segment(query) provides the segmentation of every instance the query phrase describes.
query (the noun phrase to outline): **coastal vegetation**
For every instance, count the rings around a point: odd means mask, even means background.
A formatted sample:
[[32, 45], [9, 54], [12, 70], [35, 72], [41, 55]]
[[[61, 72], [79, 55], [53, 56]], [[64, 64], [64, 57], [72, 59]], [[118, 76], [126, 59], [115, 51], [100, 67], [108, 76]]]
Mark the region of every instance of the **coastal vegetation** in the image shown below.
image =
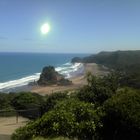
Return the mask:
[[88, 73], [87, 81], [88, 79], [88, 84], [81, 89], [78, 90], [71, 94], [69, 92], [61, 93], [54, 93], [43, 98], [44, 99], [43, 104], [40, 109], [42, 113], [40, 117], [34, 121], [28, 123], [27, 125], [16, 130], [12, 137], [13, 140], [22, 140], [35, 139], [36, 137], [40, 137], [53, 139], [59, 137], [66, 137], [70, 139], [89, 140], [95, 139], [98, 140], [114, 139], [115, 140], [125, 139], [130, 140], [136, 140], [140, 135], [140, 91], [137, 89], [133, 89], [128, 87], [122, 88], [120, 81], [121, 77], [117, 77], [111, 73], [107, 76], [103, 77], [96, 77]]
[[[127, 70], [124, 66], [128, 65], [128, 68], [133, 65], [135, 66], [140, 62], [135, 62], [131, 63], [132, 61], [125, 62], [126, 55], [122, 56], [119, 54], [124, 53], [120, 51], [116, 53], [108, 52], [110, 53], [103, 52], [100, 54], [105, 60], [105, 57], [111, 58], [114, 57], [114, 59], [108, 61], [115, 61], [109, 64], [102, 63], [98, 63], [106, 66], [110, 68], [108, 75], [102, 76], [97, 76], [87, 73], [87, 84], [81, 88], [72, 92], [68, 91], [58, 92], [43, 96], [33, 93], [28, 92], [16, 93], [11, 93], [7, 94], [1, 93], [0, 100], [0, 105], [1, 109], [13, 109], [22, 116], [29, 118], [31, 121], [23, 127], [19, 128], [14, 132], [12, 136], [12, 140], [55, 140], [64, 139], [69, 140], [73, 139], [78, 140], [120, 140], [124, 139], [131, 140], [138, 140], [140, 136], [140, 103], [139, 74], [139, 69], [135, 70], [137, 77], [138, 83], [129, 75], [133, 74], [131, 69]], [[53, 67], [44, 68], [41, 76], [40, 77], [44, 85], [54, 84], [58, 84], [58, 80], [62, 76], [60, 75], [57, 77]], [[113, 63], [121, 57], [123, 58], [122, 61], [117, 62], [116, 65]], [[47, 78], [47, 83], [46, 82], [46, 72], [50, 74]], [[29, 112], [22, 112], [19, 110], [26, 110]], [[131, 86], [130, 81], [134, 81]], [[129, 52], [123, 54], [126, 54], [129, 56]], [[135, 51], [135, 55], [138, 59], [138, 57]], [[48, 78], [50, 78], [50, 82], [48, 83]], [[135, 60], [132, 55], [131, 59]], [[117, 58], [113, 56], [117, 54]], [[122, 64], [123, 68], [120, 67]], [[137, 53], [139, 54], [139, 50]], [[127, 75], [129, 78], [128, 80]]]
[[12, 116], [16, 114], [16, 113], [24, 117], [31, 119], [35, 119], [40, 116], [40, 107], [43, 103], [45, 99], [41, 96], [39, 94], [28, 92], [21, 92], [19, 93], [10, 93], [8, 94], [4, 93], [0, 93], [0, 107], [1, 113], [0, 111], [0, 116], [3, 116], [3, 114], [7, 116]]

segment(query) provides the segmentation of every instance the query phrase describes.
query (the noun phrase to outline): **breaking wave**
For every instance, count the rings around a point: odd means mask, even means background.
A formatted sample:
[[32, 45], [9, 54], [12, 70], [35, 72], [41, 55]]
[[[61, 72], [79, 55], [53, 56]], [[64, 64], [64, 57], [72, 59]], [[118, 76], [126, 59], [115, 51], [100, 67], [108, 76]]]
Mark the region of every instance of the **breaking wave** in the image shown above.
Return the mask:
[[[37, 81], [39, 79], [40, 73], [35, 73], [32, 75], [28, 76], [18, 79], [5, 82], [1, 83], [0, 84], [0, 92], [2, 92], [2, 91], [10, 89], [19, 87], [27, 85], [31, 82]], [[66, 63], [60, 66], [61, 67], [56, 67], [55, 70], [59, 73], [65, 76], [65, 78], [70, 78], [83, 73], [84, 69], [84, 67], [82, 63], [73, 63], [75, 64], [70, 63]]]

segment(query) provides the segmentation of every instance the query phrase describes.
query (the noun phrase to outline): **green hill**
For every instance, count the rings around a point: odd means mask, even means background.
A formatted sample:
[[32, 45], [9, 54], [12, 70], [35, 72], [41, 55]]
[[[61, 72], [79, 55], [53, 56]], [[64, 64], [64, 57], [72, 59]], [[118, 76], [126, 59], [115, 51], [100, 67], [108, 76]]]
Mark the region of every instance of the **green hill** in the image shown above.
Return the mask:
[[124, 72], [127, 77], [126, 78], [129, 86], [140, 88], [140, 50], [135, 50], [137, 51], [123, 51], [105, 52], [101, 52], [95, 55], [93, 55], [83, 58], [73, 58], [72, 61], [73, 62], [77, 62], [78, 59], [78, 63], [80, 59], [81, 59], [81, 62], [86, 63], [95, 63], [100, 64], [112, 69], [117, 70]]
[[120, 51], [110, 52], [106, 52], [104, 51], [99, 53], [95, 55], [90, 55], [92, 56], [85, 57], [82, 59], [79, 58], [75, 59], [74, 57], [72, 61], [73, 62], [77, 62], [78, 59], [78, 61], [78, 63], [80, 59], [82, 61], [80, 62], [89, 63], [96, 63], [105, 65], [109, 67], [113, 67], [117, 68], [115, 67], [121, 68], [129, 66], [136, 64], [140, 64], [140, 50], [136, 51]]

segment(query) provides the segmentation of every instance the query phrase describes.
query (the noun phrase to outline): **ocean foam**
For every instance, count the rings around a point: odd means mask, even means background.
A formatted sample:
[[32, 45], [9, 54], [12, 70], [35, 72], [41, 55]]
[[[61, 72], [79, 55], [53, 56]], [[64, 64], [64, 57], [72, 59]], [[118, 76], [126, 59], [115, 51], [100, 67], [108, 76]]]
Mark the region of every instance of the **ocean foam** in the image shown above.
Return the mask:
[[40, 73], [36, 73], [36, 74], [29, 76], [19, 79], [6, 82], [2, 83], [0, 83], [0, 91], [3, 91], [4, 89], [8, 89], [22, 86], [26, 85], [30, 82], [35, 81], [33, 80], [38, 80], [39, 78]]
[[[27, 85], [31, 82], [36, 81], [39, 79], [40, 73], [36, 73], [30, 76], [24, 77], [20, 79], [10, 81], [6, 82], [0, 83], [0, 90], [1, 92], [6, 89], [6, 90], [9, 89], [10, 89], [23, 86], [26, 85]], [[65, 78], [70, 78], [76, 76], [78, 74], [83, 73], [84, 67], [82, 63], [74, 63], [76, 64], [69, 63], [65, 63], [67, 64], [63, 64], [62, 67], [56, 67], [55, 70], [59, 73], [65, 76]]]
[[57, 71], [61, 74], [65, 76], [65, 78], [70, 78], [76, 76], [78, 74], [79, 74], [83, 73], [84, 69], [84, 67], [82, 63], [77, 63], [71, 64], [73, 63], [68, 63], [66, 64], [70, 66], [68, 67], [69, 66], [65, 67], [60, 67], [56, 68], [56, 72]]

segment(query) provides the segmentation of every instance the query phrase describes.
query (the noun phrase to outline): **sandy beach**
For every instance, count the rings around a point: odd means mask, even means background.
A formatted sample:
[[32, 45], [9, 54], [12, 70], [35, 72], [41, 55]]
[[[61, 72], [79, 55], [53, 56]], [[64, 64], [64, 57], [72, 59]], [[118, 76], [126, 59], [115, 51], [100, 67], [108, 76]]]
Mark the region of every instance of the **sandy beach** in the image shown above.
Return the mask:
[[38, 93], [42, 95], [51, 94], [55, 92], [71, 90], [79, 89], [81, 87], [87, 84], [86, 77], [87, 72], [91, 72], [92, 74], [97, 76], [102, 75], [104, 75], [108, 73], [106, 69], [105, 68], [98, 65], [94, 63], [86, 63], [88, 64], [84, 64], [84, 70], [83, 74], [79, 75], [69, 79], [70, 80], [71, 80], [73, 84], [72, 85], [64, 86], [53, 85], [49, 86], [42, 87], [40, 86], [34, 86], [31, 91], [31, 92]]
[[20, 116], [18, 118], [18, 124], [15, 116], [12, 117], [0, 117], [0, 140], [8, 140], [12, 139], [10, 138], [12, 133], [18, 128], [25, 125], [28, 121], [28, 119], [26, 118], [24, 118]]

